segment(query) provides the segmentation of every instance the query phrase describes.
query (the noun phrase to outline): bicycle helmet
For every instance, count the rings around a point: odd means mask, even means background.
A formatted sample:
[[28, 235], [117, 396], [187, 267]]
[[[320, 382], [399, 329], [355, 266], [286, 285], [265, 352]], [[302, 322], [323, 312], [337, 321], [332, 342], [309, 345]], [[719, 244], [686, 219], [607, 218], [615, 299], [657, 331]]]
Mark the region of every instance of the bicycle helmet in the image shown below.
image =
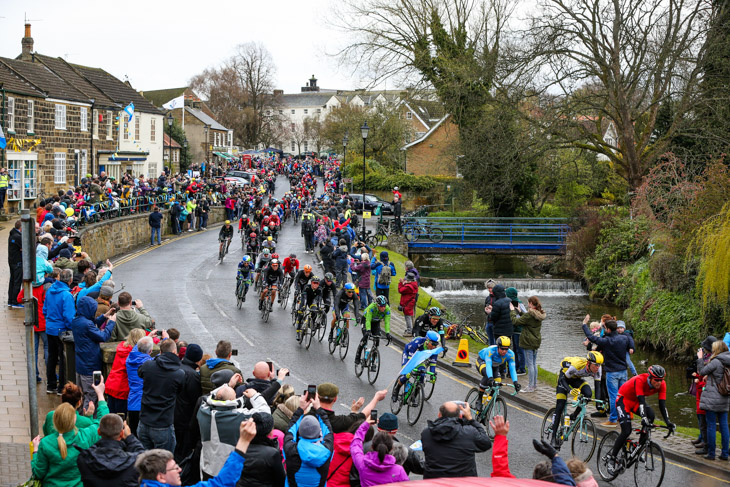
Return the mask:
[[270, 252], [268, 248], [265, 248], [262, 250], [262, 254], [266, 256], [267, 256], [271, 253]]
[[379, 295], [381, 296], [377, 296], [375, 300], [377, 306], [385, 306], [387, 305], [387, 301], [385, 297], [386, 296]]
[[242, 259], [242, 262], [249, 263], [251, 261], [251, 257], [248, 255], [244, 255]]
[[599, 365], [603, 364], [604, 360], [603, 354], [599, 352], [590, 351], [592, 352], [588, 352], [587, 357], [588, 362], [594, 363]]
[[665, 369], [660, 365], [651, 365], [648, 370], [649, 378], [657, 380], [664, 380], [666, 373]]
[[264, 232], [268, 232], [269, 231], [269, 227], [268, 226], [264, 226], [263, 229]]
[[272, 236], [268, 236], [267, 239], [267, 240], [271, 242], [272, 240], [273, 242], [273, 238]]
[[511, 345], [511, 341], [509, 337], [503, 336], [501, 336], [497, 338], [496, 343], [499, 348], [509, 348]]
[[306, 273], [310, 273], [312, 270], [312, 266], [310, 265], [306, 265], [303, 267], [303, 271]]
[[272, 254], [272, 259], [279, 259], [279, 254], [275, 253]]
[[250, 233], [249, 237], [252, 238], [256, 238], [257, 234], [256, 236], [256, 233], [252, 233], [254, 232]]
[[328, 272], [324, 275], [324, 279], [327, 281], [334, 281], [334, 277], [333, 274]]
[[431, 307], [428, 311], [428, 315], [431, 317], [440, 317], [442, 313], [440, 309], [437, 307]]
[[279, 265], [279, 260], [277, 259], [272, 259], [270, 263], [272, 265]]
[[354, 291], [355, 287], [354, 284], [350, 283], [346, 283], [344, 286], [344, 289], [347, 291]]
[[315, 284], [319, 285], [320, 283], [320, 278], [316, 275], [312, 277], [311, 283], [312, 285]]
[[426, 335], [426, 339], [432, 342], [438, 343], [440, 340], [439, 335], [436, 331], [432, 330], [429, 330]]
[[230, 225], [231, 223], [231, 221], [230, 220], [226, 220], [225, 223], [226, 225]]

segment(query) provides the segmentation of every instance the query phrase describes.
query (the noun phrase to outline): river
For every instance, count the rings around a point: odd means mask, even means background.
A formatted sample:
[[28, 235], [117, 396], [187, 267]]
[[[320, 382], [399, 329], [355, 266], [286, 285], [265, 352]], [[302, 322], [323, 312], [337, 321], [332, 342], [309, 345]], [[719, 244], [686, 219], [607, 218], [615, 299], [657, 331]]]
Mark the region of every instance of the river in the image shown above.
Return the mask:
[[[517, 288], [523, 304], [531, 294], [538, 296], [547, 315], [542, 327], [542, 343], [537, 356], [539, 366], [549, 371], [557, 372], [562, 357], [585, 354], [581, 324], [585, 315], [590, 313], [592, 320], [597, 320], [605, 313], [622, 318], [623, 310], [614, 306], [591, 301], [578, 282], [562, 279], [548, 279], [538, 278], [527, 264], [518, 257], [508, 256], [465, 255], [419, 256], [415, 263], [424, 279], [424, 286], [452, 313], [460, 319], [468, 317], [471, 324], [483, 324], [484, 318], [483, 305], [487, 292], [484, 286], [485, 279], [491, 278], [503, 284]], [[649, 350], [638, 349], [631, 358], [638, 372], [643, 373], [651, 363], [659, 363], [668, 370], [667, 384], [668, 388], [667, 405], [671, 419], [682, 426], [696, 427], [695, 398], [686, 394], [688, 383], [685, 377], [685, 365], [663, 359], [661, 355]], [[655, 396], [649, 403], [656, 404]]]

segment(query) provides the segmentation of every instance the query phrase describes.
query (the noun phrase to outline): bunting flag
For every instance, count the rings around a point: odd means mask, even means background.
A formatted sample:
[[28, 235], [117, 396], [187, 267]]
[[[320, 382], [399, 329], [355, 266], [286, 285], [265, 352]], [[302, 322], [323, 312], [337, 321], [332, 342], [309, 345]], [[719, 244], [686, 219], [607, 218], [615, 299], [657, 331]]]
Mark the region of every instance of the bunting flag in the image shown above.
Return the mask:
[[7, 144], [7, 141], [5, 137], [4, 133], [2, 129], [2, 126], [0, 126], [0, 149], [5, 149]]
[[124, 112], [128, 115], [128, 118], [127, 123], [131, 123], [134, 117], [134, 108], [135, 108], [133, 103], [131, 103], [124, 108]]

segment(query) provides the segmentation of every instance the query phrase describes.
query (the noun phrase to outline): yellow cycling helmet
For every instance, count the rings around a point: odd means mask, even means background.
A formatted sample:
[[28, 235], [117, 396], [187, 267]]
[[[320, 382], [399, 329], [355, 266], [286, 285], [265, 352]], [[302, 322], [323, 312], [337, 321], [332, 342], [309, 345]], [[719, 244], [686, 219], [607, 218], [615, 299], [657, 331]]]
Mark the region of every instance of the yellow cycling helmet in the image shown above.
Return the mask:
[[592, 351], [588, 353], [586, 358], [588, 362], [591, 362], [600, 365], [602, 365], [604, 361], [603, 353]]
[[509, 337], [505, 336], [501, 336], [497, 339], [496, 343], [499, 348], [509, 348], [511, 345], [511, 341]]
[[230, 220], [226, 220], [225, 223], [226, 225], [230, 225], [231, 223], [231, 221]]
[[273, 241], [273, 237], [272, 236], [268, 236], [267, 239], [269, 241]]

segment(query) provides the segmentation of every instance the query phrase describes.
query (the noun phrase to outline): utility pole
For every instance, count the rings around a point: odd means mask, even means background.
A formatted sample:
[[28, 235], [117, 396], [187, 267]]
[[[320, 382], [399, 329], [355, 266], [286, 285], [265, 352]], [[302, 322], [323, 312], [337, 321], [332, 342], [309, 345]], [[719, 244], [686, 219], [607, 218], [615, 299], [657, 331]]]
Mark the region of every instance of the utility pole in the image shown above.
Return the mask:
[[30, 216], [29, 209], [22, 209], [21, 214], [22, 255], [24, 306], [24, 320], [26, 339], [26, 358], [30, 422], [31, 430], [31, 438], [35, 438], [39, 434], [38, 405], [36, 387], [36, 376], [34, 354], [34, 327], [37, 322], [37, 302], [32, 292], [32, 286], [35, 276], [36, 261], [35, 248], [35, 221]]

